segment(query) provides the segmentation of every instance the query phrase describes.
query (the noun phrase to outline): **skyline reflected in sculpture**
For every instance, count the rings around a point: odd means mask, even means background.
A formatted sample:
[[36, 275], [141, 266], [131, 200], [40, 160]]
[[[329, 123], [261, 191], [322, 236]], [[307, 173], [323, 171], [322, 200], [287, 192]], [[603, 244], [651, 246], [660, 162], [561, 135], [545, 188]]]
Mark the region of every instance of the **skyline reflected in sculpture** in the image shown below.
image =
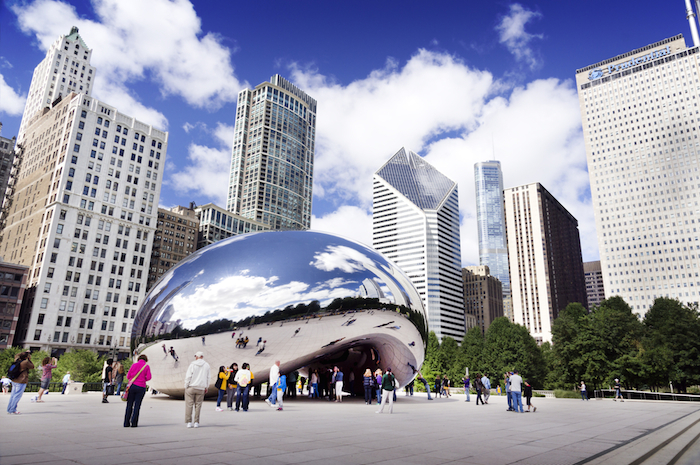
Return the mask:
[[[335, 235], [309, 231], [274, 231], [235, 236], [198, 251], [171, 270], [154, 286], [137, 315], [132, 332], [132, 342], [139, 353], [146, 353], [151, 361], [154, 388], [171, 395], [182, 395], [186, 368], [193, 353], [202, 349], [211, 367], [249, 362], [257, 383], [266, 381], [271, 357], [281, 360], [283, 370], [303, 370], [328, 363], [342, 364], [359, 379], [365, 368], [392, 368], [400, 384], [408, 383], [423, 362], [427, 340], [427, 324], [420, 297], [408, 278], [394, 265], [373, 249]], [[264, 352], [255, 355], [259, 347], [236, 348], [235, 340], [245, 334], [250, 341], [266, 341]], [[163, 342], [187, 361], [179, 362], [162, 349]]]

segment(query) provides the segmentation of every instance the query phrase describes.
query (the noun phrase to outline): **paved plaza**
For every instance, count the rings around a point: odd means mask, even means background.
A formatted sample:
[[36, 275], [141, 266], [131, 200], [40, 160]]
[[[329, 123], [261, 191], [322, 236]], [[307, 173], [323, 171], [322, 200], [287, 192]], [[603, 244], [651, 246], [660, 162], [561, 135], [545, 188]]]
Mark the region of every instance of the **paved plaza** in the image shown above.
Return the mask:
[[[667, 463], [700, 432], [700, 404], [673, 402], [590, 400], [536, 398], [537, 412], [521, 414], [506, 412], [506, 398], [492, 396], [489, 405], [477, 407], [474, 402], [466, 403], [463, 395], [428, 401], [424, 394], [407, 397], [401, 392], [392, 414], [375, 414], [376, 405], [367, 406], [362, 399], [355, 398], [339, 403], [303, 398], [285, 401], [285, 410], [278, 413], [259, 400], [251, 401], [249, 412], [215, 412], [215, 402], [207, 400], [203, 406], [200, 429], [187, 429], [184, 422], [184, 401], [149, 395], [144, 400], [138, 428], [122, 427], [125, 404], [115, 397], [103, 405], [99, 393], [72, 395], [49, 394], [43, 403], [30, 403], [30, 395], [26, 393], [19, 405], [22, 415], [15, 416], [4, 414], [9, 396], [0, 396], [3, 418], [0, 436], [0, 465], [49, 463], [53, 465], [70, 464], [225, 464], [267, 465], [301, 463], [306, 465], [383, 464], [460, 464], [473, 465], [534, 464], [540, 465], [589, 464]], [[634, 461], [690, 426], [682, 436], [646, 461]], [[700, 452], [696, 442], [677, 463], [683, 465], [700, 462]]]

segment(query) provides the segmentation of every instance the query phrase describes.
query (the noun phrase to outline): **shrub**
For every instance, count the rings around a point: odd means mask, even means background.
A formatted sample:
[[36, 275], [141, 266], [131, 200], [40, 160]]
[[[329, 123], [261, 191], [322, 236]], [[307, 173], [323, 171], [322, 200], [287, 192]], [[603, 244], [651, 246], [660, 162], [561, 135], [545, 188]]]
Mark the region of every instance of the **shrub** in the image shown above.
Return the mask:
[[581, 396], [580, 392], [574, 391], [565, 390], [559, 389], [555, 389], [554, 392], [555, 398], [566, 398], [579, 399], [582, 397]]

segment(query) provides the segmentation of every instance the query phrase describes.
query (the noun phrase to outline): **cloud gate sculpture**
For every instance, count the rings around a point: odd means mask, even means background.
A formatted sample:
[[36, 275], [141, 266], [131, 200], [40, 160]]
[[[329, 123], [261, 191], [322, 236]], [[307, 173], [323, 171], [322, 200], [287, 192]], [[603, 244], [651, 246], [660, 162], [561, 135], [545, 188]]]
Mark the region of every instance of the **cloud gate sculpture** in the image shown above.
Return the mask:
[[420, 297], [406, 275], [379, 253], [368, 247], [335, 235], [309, 231], [272, 231], [235, 236], [199, 250], [164, 275], [147, 296], [136, 317], [132, 332], [132, 344], [137, 353], [148, 355], [153, 378], [149, 383], [153, 388], [172, 396], [183, 396], [186, 370], [196, 351], [202, 351], [212, 368], [211, 394], [219, 366], [249, 363], [254, 375], [253, 385], [267, 382], [271, 365], [279, 359], [284, 373], [298, 370], [305, 377], [312, 368], [321, 370], [337, 365], [345, 373], [346, 387], [352, 371], [358, 393], [361, 389], [364, 370], [391, 367], [400, 385], [408, 384], [424, 360], [427, 337], [427, 321]]

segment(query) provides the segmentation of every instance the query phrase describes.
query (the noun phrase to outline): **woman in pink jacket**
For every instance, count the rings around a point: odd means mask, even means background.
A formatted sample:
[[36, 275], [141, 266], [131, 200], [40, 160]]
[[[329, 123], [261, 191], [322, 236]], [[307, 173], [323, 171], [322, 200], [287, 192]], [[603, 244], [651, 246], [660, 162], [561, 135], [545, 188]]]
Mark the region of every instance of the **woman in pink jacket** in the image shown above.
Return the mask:
[[138, 422], [141, 404], [147, 390], [146, 384], [151, 378], [151, 374], [150, 367], [147, 365], [148, 359], [146, 355], [140, 355], [137, 362], [132, 365], [129, 370], [127, 376], [129, 383], [127, 384], [128, 394], [124, 423], [124, 427], [138, 427]]

